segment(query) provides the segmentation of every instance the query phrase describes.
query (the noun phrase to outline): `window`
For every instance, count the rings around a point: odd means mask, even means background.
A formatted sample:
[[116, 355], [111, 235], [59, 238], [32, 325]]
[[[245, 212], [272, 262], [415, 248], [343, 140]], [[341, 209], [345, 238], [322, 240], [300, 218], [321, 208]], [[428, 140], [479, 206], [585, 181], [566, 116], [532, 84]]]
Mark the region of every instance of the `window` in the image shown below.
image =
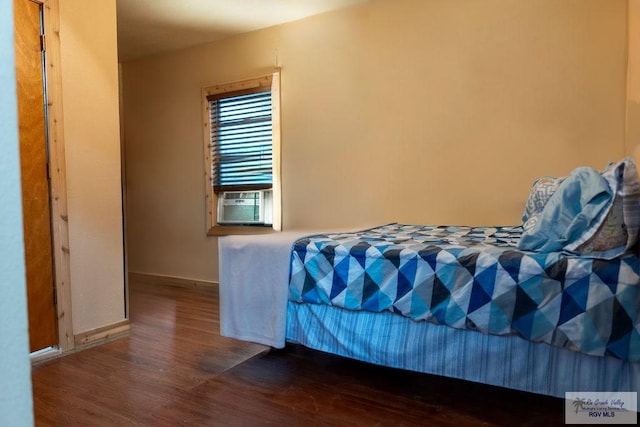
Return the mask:
[[279, 72], [265, 77], [210, 87], [203, 89], [203, 105], [207, 215], [207, 231], [212, 235], [262, 232], [280, 229], [279, 144]]
[[272, 110], [271, 91], [257, 88], [246, 93], [242, 92], [208, 97], [209, 102], [212, 163], [212, 182], [215, 193], [236, 190], [271, 189], [272, 183]]

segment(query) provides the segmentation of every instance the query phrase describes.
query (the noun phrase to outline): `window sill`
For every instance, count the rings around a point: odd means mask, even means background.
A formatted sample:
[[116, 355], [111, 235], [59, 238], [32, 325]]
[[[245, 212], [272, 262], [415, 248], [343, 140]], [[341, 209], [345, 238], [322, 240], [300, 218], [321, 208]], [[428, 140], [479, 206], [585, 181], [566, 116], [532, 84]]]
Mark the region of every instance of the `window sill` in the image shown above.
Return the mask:
[[277, 233], [277, 231], [270, 227], [252, 226], [235, 226], [217, 225], [210, 228], [207, 233], [207, 236], [215, 236], [238, 235], [251, 235], [266, 234]]

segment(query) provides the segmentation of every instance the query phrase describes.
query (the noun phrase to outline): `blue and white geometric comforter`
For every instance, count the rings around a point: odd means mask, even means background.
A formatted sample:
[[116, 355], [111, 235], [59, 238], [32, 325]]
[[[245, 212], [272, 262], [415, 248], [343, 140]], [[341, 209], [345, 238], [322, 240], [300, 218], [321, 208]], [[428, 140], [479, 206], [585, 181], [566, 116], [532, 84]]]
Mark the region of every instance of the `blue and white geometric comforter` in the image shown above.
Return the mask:
[[304, 303], [328, 304], [351, 310], [390, 311], [414, 319], [497, 335], [517, 334], [526, 339], [598, 356], [612, 356], [627, 361], [640, 362], [640, 292], [639, 259], [637, 254], [627, 254], [609, 261], [567, 255], [560, 252], [542, 253], [519, 251], [517, 247], [522, 227], [485, 227], [429, 226], [390, 224], [359, 232], [324, 234], [306, 237], [295, 242], [292, 249], [289, 300]]

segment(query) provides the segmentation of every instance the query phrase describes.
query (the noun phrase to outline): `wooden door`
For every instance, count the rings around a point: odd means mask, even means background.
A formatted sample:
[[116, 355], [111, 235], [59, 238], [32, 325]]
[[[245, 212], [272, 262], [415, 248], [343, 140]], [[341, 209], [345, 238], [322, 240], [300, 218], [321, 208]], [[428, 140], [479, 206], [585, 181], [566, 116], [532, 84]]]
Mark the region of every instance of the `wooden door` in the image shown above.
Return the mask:
[[42, 35], [42, 5], [30, 0], [14, 0], [15, 52], [21, 168], [22, 184], [23, 219], [30, 345], [31, 352], [57, 345], [57, 329], [54, 290], [50, 209], [46, 123], [45, 89], [43, 71], [44, 39]]

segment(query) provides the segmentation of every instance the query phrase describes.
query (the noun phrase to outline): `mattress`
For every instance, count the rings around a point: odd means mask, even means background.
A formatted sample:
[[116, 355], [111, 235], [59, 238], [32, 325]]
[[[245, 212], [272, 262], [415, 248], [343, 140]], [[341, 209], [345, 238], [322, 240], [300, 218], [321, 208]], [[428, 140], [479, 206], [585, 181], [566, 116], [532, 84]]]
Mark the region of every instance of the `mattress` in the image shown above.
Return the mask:
[[625, 362], [615, 357], [596, 357], [542, 343], [535, 343], [513, 335], [491, 335], [417, 321], [388, 312], [352, 311], [329, 305], [303, 304], [290, 301], [287, 306], [287, 322], [286, 339], [310, 348], [379, 365], [438, 375], [563, 398], [565, 392], [586, 391], [623, 391], [640, 392], [640, 363]]
[[556, 252], [542, 253], [517, 250], [522, 231], [521, 227], [472, 227], [389, 224], [362, 231], [313, 235], [297, 240], [292, 251], [289, 297], [292, 301], [336, 306], [344, 309], [377, 312], [387, 311], [420, 321], [496, 335], [518, 335], [526, 339], [597, 356], [611, 356], [635, 362], [640, 361], [640, 279], [638, 273], [638, 255], [630, 253], [608, 260]]
[[568, 391], [640, 391], [640, 363], [627, 362], [613, 357], [596, 357], [543, 343], [535, 343], [514, 335], [491, 335], [418, 321], [387, 311], [378, 312], [350, 310], [330, 305], [288, 302], [288, 285], [291, 251], [293, 242], [316, 232], [312, 231], [290, 231], [262, 236], [227, 236], [219, 239], [220, 278], [220, 311], [221, 335], [281, 348], [288, 342], [296, 342], [312, 348], [376, 364], [462, 379], [531, 392], [561, 397]]

